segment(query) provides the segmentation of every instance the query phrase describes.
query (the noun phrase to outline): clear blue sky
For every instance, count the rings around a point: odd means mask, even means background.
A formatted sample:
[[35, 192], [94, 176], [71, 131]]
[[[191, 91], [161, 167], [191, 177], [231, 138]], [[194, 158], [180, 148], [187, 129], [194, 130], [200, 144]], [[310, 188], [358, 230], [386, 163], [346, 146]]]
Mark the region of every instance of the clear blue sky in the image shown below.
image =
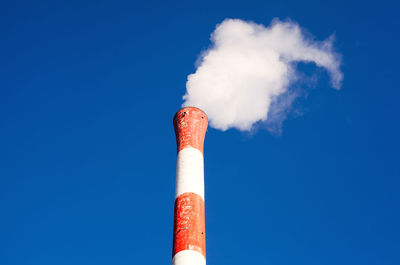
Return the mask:
[[306, 65], [305, 70], [315, 69], [320, 81], [295, 103], [300, 116], [292, 115], [284, 122], [282, 136], [271, 135], [264, 129], [250, 136], [231, 129], [225, 133], [209, 128], [205, 145], [207, 256], [208, 265], [262, 264], [271, 265], [348, 265], [400, 265], [400, 234], [399, 83], [399, 5], [394, 1], [247, 1], [2, 1], [0, 8], [0, 265], [94, 265], [171, 264], [174, 186], [176, 153], [172, 119], [182, 102], [187, 74], [192, 73], [197, 56], [209, 45], [209, 35], [224, 18], [238, 18], [268, 24], [274, 17], [294, 19], [321, 41], [336, 32], [336, 48], [343, 56], [344, 83], [341, 91], [332, 90], [326, 73]]

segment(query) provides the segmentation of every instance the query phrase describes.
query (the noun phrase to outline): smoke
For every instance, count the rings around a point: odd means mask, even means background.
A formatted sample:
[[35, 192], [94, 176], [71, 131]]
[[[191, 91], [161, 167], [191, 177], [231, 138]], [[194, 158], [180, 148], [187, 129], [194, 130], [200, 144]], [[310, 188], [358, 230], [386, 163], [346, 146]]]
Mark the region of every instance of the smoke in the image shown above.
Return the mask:
[[188, 76], [183, 106], [192, 106], [199, 107], [207, 113], [211, 126], [224, 131], [230, 128], [234, 128], [244, 131], [250, 131], [257, 122], [265, 122], [270, 126], [279, 128], [295, 98], [296, 93], [291, 92], [290, 88], [293, 83], [300, 81], [301, 77], [296, 71], [295, 62], [301, 62], [312, 63], [327, 70], [331, 80], [331, 85], [336, 89], [340, 89], [343, 76], [340, 70], [340, 55], [333, 52], [333, 36], [322, 42], [315, 41], [309, 36], [294, 22], [282, 22], [274, 19], [269, 27], [236, 19], [227, 19], [217, 26], [211, 37], [212, 45], [199, 57], [196, 72]]

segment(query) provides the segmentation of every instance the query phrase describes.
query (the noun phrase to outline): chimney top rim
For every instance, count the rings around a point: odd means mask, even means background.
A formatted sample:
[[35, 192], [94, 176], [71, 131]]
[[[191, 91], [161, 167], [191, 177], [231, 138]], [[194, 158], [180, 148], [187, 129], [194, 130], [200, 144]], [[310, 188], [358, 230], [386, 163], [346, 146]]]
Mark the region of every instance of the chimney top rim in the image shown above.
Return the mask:
[[192, 109], [197, 110], [204, 114], [208, 122], [208, 117], [206, 113], [201, 109], [197, 107], [191, 106], [187, 106], [185, 107], [184, 107], [178, 110], [174, 116], [173, 120], [175, 121], [176, 118], [178, 114], [186, 110], [188, 110]]

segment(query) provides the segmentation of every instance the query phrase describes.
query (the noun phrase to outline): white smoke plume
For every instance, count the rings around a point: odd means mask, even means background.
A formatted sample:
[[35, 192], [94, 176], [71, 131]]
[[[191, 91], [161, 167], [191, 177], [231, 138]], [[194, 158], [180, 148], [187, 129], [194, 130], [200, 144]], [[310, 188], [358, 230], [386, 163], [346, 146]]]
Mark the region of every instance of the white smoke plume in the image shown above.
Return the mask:
[[[292, 98], [285, 101], [285, 95], [293, 96], [293, 93], [288, 93], [291, 85], [300, 78], [296, 72], [295, 63], [300, 62], [313, 63], [317, 66], [325, 68], [331, 77], [331, 83], [334, 88], [340, 89], [343, 76], [340, 70], [340, 55], [333, 52], [333, 36], [322, 42], [315, 41], [305, 35], [303, 30], [295, 22], [282, 22], [274, 19], [269, 27], [236, 19], [227, 19], [217, 26], [211, 36], [212, 46], [200, 56], [196, 72], [188, 76], [187, 87], [183, 106], [193, 106], [198, 107], [205, 111], [209, 118], [210, 126], [224, 131], [230, 128], [234, 128], [244, 131], [250, 131], [256, 122], [267, 122], [272, 113], [281, 112], [290, 107], [288, 101], [293, 102]], [[283, 120], [285, 115], [281, 115]]]

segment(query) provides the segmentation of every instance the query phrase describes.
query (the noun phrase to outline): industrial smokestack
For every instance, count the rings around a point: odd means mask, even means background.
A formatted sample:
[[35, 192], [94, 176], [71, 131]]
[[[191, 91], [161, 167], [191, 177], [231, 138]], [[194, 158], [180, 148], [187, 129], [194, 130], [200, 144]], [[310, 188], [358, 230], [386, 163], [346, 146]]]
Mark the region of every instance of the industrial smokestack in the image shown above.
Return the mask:
[[205, 135], [208, 123], [208, 119], [205, 113], [200, 109], [193, 107], [185, 107], [177, 112], [173, 120], [176, 137], [177, 147], [177, 160], [174, 215], [173, 248], [173, 265], [206, 265], [205, 224], [204, 185], [204, 170], [203, 147]]

